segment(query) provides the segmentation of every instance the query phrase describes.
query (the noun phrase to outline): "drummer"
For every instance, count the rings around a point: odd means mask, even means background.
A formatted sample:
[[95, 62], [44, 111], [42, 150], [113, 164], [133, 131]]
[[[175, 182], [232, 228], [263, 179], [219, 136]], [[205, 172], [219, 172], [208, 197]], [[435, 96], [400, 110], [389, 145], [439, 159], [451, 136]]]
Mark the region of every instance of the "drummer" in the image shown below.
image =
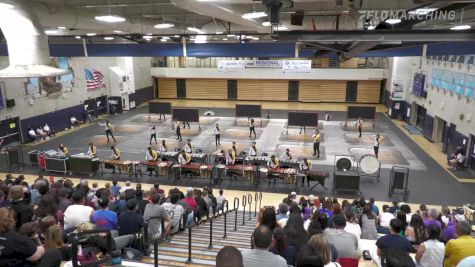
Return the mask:
[[184, 151], [183, 151], [179, 154], [178, 159], [178, 164], [182, 165], [186, 165], [190, 163], [191, 161], [191, 156], [187, 153]]
[[258, 151], [256, 146], [256, 142], [252, 142], [252, 144], [250, 148], [249, 149], [248, 155], [251, 157], [256, 157], [258, 155]]
[[292, 156], [290, 152], [290, 150], [291, 149], [287, 148], [285, 153], [282, 157], [282, 158], [284, 161], [288, 161], [292, 160]]
[[375, 136], [374, 145], [374, 153], [376, 158], [378, 158], [380, 142], [384, 139], [383, 136], [382, 137], [379, 133]]
[[[146, 160], [149, 161], [158, 161], [159, 154], [154, 150], [150, 147], [147, 148], [146, 156]], [[149, 176], [151, 176], [154, 169], [155, 168], [148, 168], [149, 172]], [[158, 177], [158, 171], [159, 170], [155, 169], [156, 174]]]
[[311, 167], [311, 162], [309, 162], [307, 158], [304, 158], [302, 162], [299, 165], [299, 169], [302, 174], [304, 174], [304, 176], [302, 176], [302, 187], [304, 186], [304, 182], [306, 178], [307, 180], [307, 184], [310, 188], [310, 185], [308, 177]]
[[[110, 158], [114, 160], [120, 160], [120, 150], [113, 145], [110, 147], [112, 152]], [[113, 165], [111, 166], [112, 170], [112, 174], [115, 174], [115, 166]], [[119, 173], [121, 173], [121, 169], [119, 168], [118, 167]]]
[[268, 161], [267, 163], [267, 167], [270, 168], [275, 169], [273, 168], [278, 168], [280, 166], [280, 162], [279, 161], [275, 156], [276, 155], [272, 155]]
[[191, 139], [187, 139], [187, 143], [185, 145], [183, 149], [185, 153], [190, 154], [192, 154], [192, 148]]
[[230, 149], [229, 149], [227, 154], [226, 152], [226, 165], [234, 165], [236, 160], [236, 158], [232, 152], [232, 149]]
[[94, 158], [98, 157], [96, 155], [97, 150], [95, 145], [91, 142], [92, 143], [89, 143], [87, 155]]
[[158, 150], [160, 153], [161, 154], [165, 153], [166, 151], [167, 153], [167, 149], [166, 140], [165, 142], [164, 138], [159, 146]]
[[58, 146], [58, 151], [60, 155], [63, 155], [67, 157], [69, 156], [69, 152], [67, 147], [63, 144], [60, 144], [59, 148]]

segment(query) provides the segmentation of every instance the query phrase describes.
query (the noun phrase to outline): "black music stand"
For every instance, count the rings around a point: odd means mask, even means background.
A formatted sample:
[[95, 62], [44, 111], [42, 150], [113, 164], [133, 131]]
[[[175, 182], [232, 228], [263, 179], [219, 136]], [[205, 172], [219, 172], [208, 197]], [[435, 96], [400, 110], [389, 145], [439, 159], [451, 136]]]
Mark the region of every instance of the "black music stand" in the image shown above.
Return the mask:
[[409, 193], [408, 187], [409, 169], [408, 167], [393, 166], [391, 170], [390, 175], [389, 190], [388, 195], [390, 198], [395, 194], [404, 196], [403, 197], [403, 201], [407, 201], [407, 200]]

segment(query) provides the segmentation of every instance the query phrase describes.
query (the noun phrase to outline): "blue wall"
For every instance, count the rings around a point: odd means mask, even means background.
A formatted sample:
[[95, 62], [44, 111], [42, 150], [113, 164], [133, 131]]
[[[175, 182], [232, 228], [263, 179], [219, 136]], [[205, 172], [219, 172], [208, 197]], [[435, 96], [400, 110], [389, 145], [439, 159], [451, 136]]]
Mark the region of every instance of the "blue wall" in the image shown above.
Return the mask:
[[433, 137], [432, 139], [433, 133], [434, 117], [430, 116], [431, 115], [426, 114], [424, 118], [423, 132], [423, 136], [429, 140], [429, 141], [433, 141]]

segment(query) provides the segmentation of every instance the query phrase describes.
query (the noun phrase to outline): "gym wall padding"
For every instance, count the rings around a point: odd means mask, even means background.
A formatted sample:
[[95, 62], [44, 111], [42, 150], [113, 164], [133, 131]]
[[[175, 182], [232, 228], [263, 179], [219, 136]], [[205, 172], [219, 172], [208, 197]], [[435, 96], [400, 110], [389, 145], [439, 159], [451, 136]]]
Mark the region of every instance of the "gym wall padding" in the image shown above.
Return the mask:
[[262, 109], [261, 105], [248, 105], [236, 104], [235, 111], [235, 116], [238, 117], [245, 117], [260, 118], [262, 115]]
[[357, 103], [379, 103], [380, 99], [380, 95], [381, 81], [367, 80], [369, 81], [358, 81], [357, 96]]
[[179, 120], [177, 121], [195, 122], [199, 122], [199, 113], [198, 109], [173, 109], [173, 118]]
[[318, 125], [318, 113], [312, 112], [288, 112], [288, 126], [298, 126], [317, 127]]

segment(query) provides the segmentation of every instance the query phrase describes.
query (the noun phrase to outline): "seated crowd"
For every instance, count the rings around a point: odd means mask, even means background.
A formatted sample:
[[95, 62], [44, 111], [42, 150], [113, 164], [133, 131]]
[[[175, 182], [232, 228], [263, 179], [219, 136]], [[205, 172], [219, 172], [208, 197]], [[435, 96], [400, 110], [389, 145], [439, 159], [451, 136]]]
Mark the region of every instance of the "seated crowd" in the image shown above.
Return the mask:
[[377, 249], [374, 253], [381, 258], [381, 266], [394, 267], [462, 267], [475, 266], [475, 240], [471, 235], [472, 229], [463, 212], [457, 210], [451, 211], [444, 205], [441, 210], [428, 208], [422, 204], [419, 210], [413, 212], [408, 204], [394, 202], [392, 206], [384, 205], [379, 209], [372, 197], [368, 202], [362, 197], [351, 202], [344, 200], [340, 203], [337, 198], [317, 198], [312, 195], [298, 199], [293, 191], [277, 208], [265, 207], [260, 211], [258, 225], [251, 237], [252, 249], [241, 252], [233, 247], [224, 247], [218, 254], [216, 261], [218, 267], [313, 266], [320, 267], [358, 266], [358, 262], [363, 253], [362, 240], [374, 240]]
[[[22, 175], [16, 178], [8, 174], [5, 179], [0, 181], [0, 266], [60, 266], [61, 262], [71, 260], [73, 251], [72, 244], [72, 237], [85, 231], [97, 229], [103, 230], [110, 235], [85, 235], [87, 239], [82, 239], [81, 244], [91, 245], [103, 252], [107, 250], [117, 252], [132, 248], [145, 254], [149, 253], [147, 246], [139, 236], [144, 232], [144, 227], [148, 226], [146, 234], [149, 240], [166, 239], [172, 234], [177, 232], [188, 224], [201, 223], [204, 218], [212, 216], [221, 210], [225, 200], [222, 189], [216, 198], [212, 189], [205, 188], [202, 190], [190, 188], [184, 193], [175, 188], [166, 193], [156, 184], [147, 190], [143, 190], [141, 184], [132, 187], [129, 181], [122, 188], [117, 181], [100, 188], [97, 183], [93, 183], [90, 188], [87, 180], [82, 180], [76, 186], [68, 179], [50, 181], [40, 176], [30, 186]], [[84, 249], [78, 259], [86, 260]], [[107, 236], [111, 237], [111, 248], [107, 243]], [[164, 229], [160, 226], [163, 219]]]

